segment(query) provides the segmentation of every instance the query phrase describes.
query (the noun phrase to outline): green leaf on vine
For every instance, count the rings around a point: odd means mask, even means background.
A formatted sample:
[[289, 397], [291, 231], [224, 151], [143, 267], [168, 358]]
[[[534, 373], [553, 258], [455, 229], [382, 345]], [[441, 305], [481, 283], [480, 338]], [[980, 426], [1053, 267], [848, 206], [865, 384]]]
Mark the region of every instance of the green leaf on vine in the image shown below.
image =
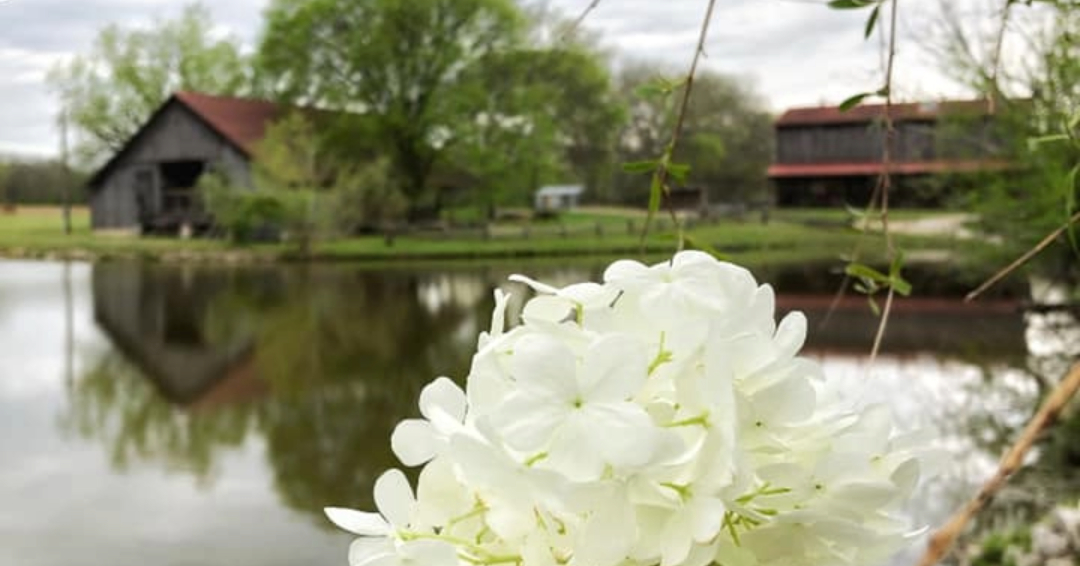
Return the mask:
[[864, 32], [864, 39], [869, 39], [873, 32], [878, 21], [881, 9], [881, 5], [879, 3], [872, 11], [867, 21]]
[[880, 0], [830, 0], [828, 3], [828, 7], [835, 9], [858, 9], [868, 7], [876, 4], [880, 4]]
[[622, 166], [622, 170], [627, 173], [636, 174], [651, 173], [657, 170], [659, 166], [659, 162], [654, 160], [650, 160], [646, 161], [640, 161], [624, 163]]
[[640, 86], [635, 90], [635, 94], [641, 98], [662, 98], [668, 96], [676, 90], [685, 85], [687, 81], [685, 77], [674, 80], [662, 77], [657, 77]]
[[839, 109], [841, 112], [845, 112], [856, 106], [868, 97], [873, 96], [878, 93], [868, 92], [864, 92], [853, 95], [846, 99], [839, 105]]
[[685, 185], [690, 169], [690, 165], [687, 164], [671, 163], [667, 165], [667, 174], [680, 185]]

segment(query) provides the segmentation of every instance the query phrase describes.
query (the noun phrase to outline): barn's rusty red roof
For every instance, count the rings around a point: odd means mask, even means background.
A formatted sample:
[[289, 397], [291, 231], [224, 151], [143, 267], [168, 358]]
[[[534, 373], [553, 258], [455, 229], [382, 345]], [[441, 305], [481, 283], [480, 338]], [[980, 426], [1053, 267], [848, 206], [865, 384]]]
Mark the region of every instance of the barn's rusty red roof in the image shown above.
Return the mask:
[[[885, 117], [885, 104], [863, 104], [842, 112], [838, 106], [829, 106], [794, 108], [788, 110], [781, 115], [774, 124], [778, 127], [837, 124], [852, 123], [866, 123]], [[909, 121], [920, 120], [933, 121], [946, 114], [989, 114], [991, 110], [988, 100], [951, 100], [936, 102], [900, 103], [892, 105], [891, 114], [894, 120]]]
[[[773, 178], [804, 178], [875, 176], [882, 174], [884, 169], [882, 162], [853, 162], [851, 163], [823, 163], [773, 164], [768, 169], [768, 177]], [[888, 169], [891, 174], [905, 175], [956, 173], [970, 173], [982, 171], [999, 171], [1010, 168], [1008, 163], [996, 160], [938, 160], [934, 161], [908, 162], [893, 162]]]
[[175, 98], [199, 116], [220, 135], [250, 156], [254, 154], [255, 147], [265, 136], [267, 127], [287, 111], [288, 107], [269, 101], [210, 95], [192, 92], [177, 92]]

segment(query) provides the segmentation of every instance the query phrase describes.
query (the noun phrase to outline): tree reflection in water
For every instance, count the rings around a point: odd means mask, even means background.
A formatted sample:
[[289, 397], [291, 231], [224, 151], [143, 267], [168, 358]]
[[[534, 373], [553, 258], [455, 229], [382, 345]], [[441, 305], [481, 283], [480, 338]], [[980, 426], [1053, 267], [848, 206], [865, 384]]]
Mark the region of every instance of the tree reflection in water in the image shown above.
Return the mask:
[[310, 512], [322, 526], [321, 508], [330, 503], [369, 507], [373, 478], [394, 463], [387, 441], [395, 422], [414, 414], [416, 399], [422, 386], [444, 371], [458, 379], [465, 373], [480, 324], [486, 325], [493, 303], [486, 274], [472, 273], [447, 280], [445, 275], [410, 272], [374, 272], [315, 266], [265, 269], [215, 270], [128, 264], [100, 264], [93, 267], [95, 320], [115, 346], [70, 387], [70, 408], [62, 420], [66, 429], [106, 445], [114, 467], [121, 471], [143, 461], [191, 474], [206, 486], [213, 482], [215, 461], [220, 453], [242, 446], [253, 430], [263, 437], [280, 498], [292, 508]]
[[[493, 287], [504, 284], [510, 270], [480, 266], [461, 270], [418, 269], [373, 271], [342, 265], [315, 265], [228, 269], [103, 263], [93, 266], [94, 319], [115, 346], [70, 386], [70, 405], [62, 420], [66, 429], [104, 444], [118, 471], [146, 463], [192, 475], [202, 485], [212, 485], [222, 454], [261, 439], [280, 501], [327, 528], [320, 509], [328, 504], [371, 508], [371, 484], [385, 468], [396, 465], [387, 441], [396, 422], [416, 413], [416, 400], [423, 385], [442, 373], [459, 380], [466, 372], [477, 333], [489, 324]], [[1023, 321], [1008, 307], [948, 311], [935, 302], [913, 303], [898, 307], [884, 351], [898, 357], [924, 355], [929, 346], [965, 368], [983, 367], [984, 375], [940, 423], [971, 447], [996, 456], [1032, 412], [1039, 389], [1027, 375], [1057, 375], [1041, 362], [1046, 355], [1023, 357]], [[1046, 443], [1040, 464], [1020, 475], [1019, 491], [1041, 501], [1077, 488], [1053, 484], [1077, 464], [1077, 449], [1067, 440], [1080, 429], [1075, 417]], [[868, 350], [875, 321], [860, 300], [857, 308], [835, 312], [830, 327], [811, 334], [811, 354], [851, 356]], [[801, 295], [781, 297], [781, 307], [806, 309], [813, 324], [821, 320], [832, 296], [815, 294], [818, 289], [835, 290], [833, 281], [816, 281]], [[548, 268], [541, 279], [559, 284], [600, 276], [598, 268]], [[778, 273], [783, 289], [798, 290], [790, 275]], [[1000, 507], [1014, 510], [1032, 504], [1004, 499]], [[981, 481], [973, 470], [967, 480]]]

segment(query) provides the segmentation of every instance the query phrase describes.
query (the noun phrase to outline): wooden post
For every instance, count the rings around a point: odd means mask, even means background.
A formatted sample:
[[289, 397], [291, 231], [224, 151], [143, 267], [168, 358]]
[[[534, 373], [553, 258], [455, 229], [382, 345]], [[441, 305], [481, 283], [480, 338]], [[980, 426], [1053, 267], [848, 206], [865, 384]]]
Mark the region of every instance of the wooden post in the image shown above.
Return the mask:
[[66, 105], [62, 107], [59, 119], [60, 133], [60, 156], [61, 164], [64, 174], [62, 195], [63, 205], [63, 225], [65, 235], [70, 235], [72, 231], [71, 224], [71, 183], [72, 177], [70, 173], [68, 150], [68, 113]]

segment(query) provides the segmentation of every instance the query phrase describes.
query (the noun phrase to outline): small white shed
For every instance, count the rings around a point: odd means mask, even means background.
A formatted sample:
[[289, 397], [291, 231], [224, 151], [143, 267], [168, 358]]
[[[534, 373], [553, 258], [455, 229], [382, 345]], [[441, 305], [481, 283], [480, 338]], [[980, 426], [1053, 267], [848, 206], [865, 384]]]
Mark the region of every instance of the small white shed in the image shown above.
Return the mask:
[[572, 210], [578, 206], [580, 197], [584, 191], [584, 187], [580, 185], [554, 185], [541, 187], [535, 194], [534, 209], [539, 212], [550, 212], [567, 211]]

